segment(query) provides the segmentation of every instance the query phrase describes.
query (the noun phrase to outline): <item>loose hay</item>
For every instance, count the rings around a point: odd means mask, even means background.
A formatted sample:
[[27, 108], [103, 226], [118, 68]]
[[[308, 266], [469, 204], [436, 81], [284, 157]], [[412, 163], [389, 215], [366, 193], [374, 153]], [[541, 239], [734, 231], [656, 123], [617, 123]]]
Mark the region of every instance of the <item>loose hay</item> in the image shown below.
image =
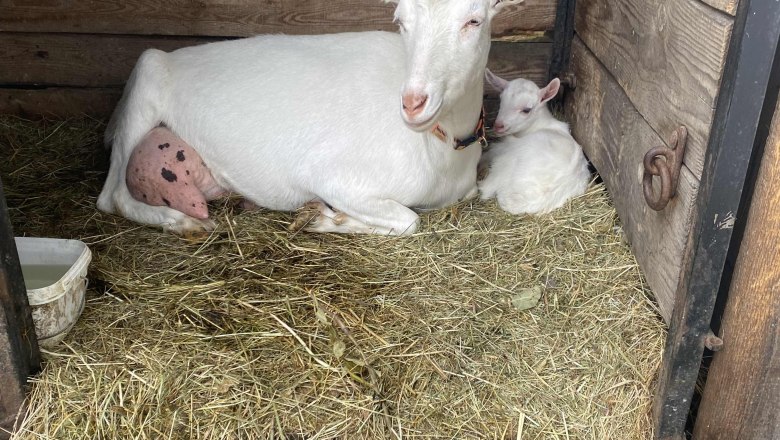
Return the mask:
[[[87, 120], [33, 123], [3, 117], [0, 126], [0, 168], [17, 235], [72, 237], [86, 241], [94, 252], [87, 305], [79, 322], [58, 350], [44, 353], [45, 367], [33, 383], [28, 416], [20, 424], [16, 438], [133, 438], [440, 439], [651, 439], [650, 406], [654, 380], [660, 361], [665, 330], [618, 226], [615, 212], [601, 184], [552, 215], [535, 218], [506, 215], [493, 203], [469, 202], [423, 215], [420, 232], [409, 238], [288, 233], [291, 213], [238, 211], [231, 199], [211, 207], [219, 228], [200, 244], [95, 211], [95, 199], [104, 178], [107, 154], [98, 144], [103, 124]], [[529, 289], [541, 290], [541, 302], [528, 310], [513, 308], [512, 299]]]

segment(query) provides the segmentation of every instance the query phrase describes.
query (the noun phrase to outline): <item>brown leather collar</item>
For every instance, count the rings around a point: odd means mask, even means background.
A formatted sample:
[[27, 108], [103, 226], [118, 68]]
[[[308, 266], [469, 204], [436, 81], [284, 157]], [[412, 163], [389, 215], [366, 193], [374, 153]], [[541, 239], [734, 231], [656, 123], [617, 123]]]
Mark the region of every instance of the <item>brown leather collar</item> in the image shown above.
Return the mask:
[[[455, 138], [453, 148], [456, 150], [461, 150], [477, 142], [483, 147], [487, 146], [487, 142], [485, 132], [485, 112], [483, 107], [480, 113], [480, 116], [473, 134], [465, 139], [459, 139]], [[432, 128], [432, 133], [443, 142], [446, 142], [447, 138], [447, 134], [438, 123]]]

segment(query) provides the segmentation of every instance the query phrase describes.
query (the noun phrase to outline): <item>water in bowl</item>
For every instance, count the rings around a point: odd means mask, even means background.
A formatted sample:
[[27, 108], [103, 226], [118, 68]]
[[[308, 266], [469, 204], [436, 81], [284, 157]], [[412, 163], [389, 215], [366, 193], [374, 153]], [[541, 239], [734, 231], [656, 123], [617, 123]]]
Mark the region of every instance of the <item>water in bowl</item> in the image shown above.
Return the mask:
[[70, 268], [70, 265], [22, 265], [23, 278], [24, 278], [26, 289], [30, 290], [47, 287], [55, 283], [61, 279]]

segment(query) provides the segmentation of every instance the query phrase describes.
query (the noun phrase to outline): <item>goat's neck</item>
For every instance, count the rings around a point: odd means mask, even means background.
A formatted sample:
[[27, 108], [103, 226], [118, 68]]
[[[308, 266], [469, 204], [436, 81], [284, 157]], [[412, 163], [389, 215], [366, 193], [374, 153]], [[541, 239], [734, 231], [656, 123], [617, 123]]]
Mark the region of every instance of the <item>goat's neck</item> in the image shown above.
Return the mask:
[[523, 130], [512, 135], [516, 137], [522, 137], [531, 133], [542, 130], [550, 130], [561, 131], [567, 134], [569, 133], [569, 127], [567, 123], [557, 120], [552, 114], [546, 106], [538, 109], [539, 113], [535, 117], [533, 122]]
[[472, 135], [477, 124], [481, 110], [483, 91], [483, 82], [481, 77], [466, 86], [466, 92], [457, 100], [453, 104], [448, 112], [443, 114], [439, 119], [439, 124], [444, 131], [451, 137], [461, 139], [466, 138]]

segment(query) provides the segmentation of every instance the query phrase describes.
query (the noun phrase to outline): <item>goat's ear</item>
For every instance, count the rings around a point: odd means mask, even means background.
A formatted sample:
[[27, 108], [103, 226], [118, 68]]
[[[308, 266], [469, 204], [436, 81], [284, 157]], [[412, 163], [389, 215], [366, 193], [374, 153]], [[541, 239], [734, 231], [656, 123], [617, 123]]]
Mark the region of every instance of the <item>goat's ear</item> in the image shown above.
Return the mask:
[[493, 88], [500, 92], [504, 90], [508, 86], [508, 81], [496, 75], [488, 69], [486, 68], [485, 72], [485, 76], [487, 81]]
[[541, 103], [545, 103], [556, 96], [559, 90], [560, 86], [560, 81], [558, 78], [554, 78], [548, 85], [539, 91]]
[[505, 7], [511, 5], [517, 5], [521, 4], [525, 2], [525, 0], [490, 0], [491, 4], [491, 8], [490, 9], [491, 15], [495, 14]]

